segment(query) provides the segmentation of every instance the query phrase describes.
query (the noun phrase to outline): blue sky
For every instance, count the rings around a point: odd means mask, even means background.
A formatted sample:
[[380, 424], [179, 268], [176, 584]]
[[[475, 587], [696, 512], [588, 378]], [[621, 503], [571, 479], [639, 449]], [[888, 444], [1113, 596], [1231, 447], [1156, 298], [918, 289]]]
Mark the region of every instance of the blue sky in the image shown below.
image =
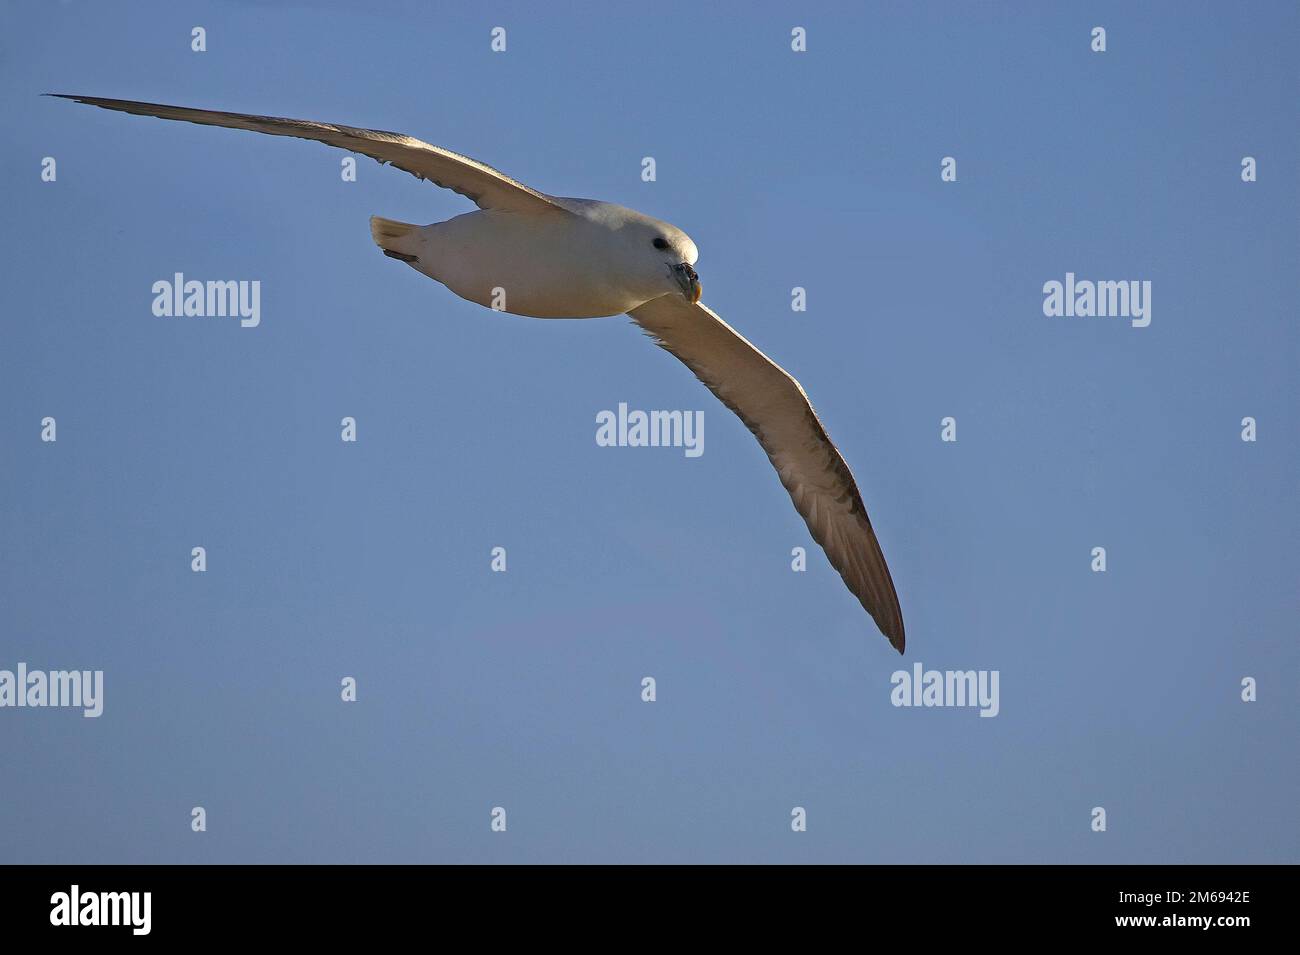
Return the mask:
[[[20, 862], [1300, 862], [1297, 814], [1297, 258], [1300, 254], [1295, 4], [893, 5], [469, 5], [313, 3], [132, 4], [131, 13], [75, 2], [6, 6], [0, 38], [5, 346], [0, 352], [0, 668], [103, 669], [105, 713], [0, 708], [0, 860]], [[377, 252], [366, 225], [371, 213], [423, 224], [472, 210], [467, 200], [362, 159], [355, 184], [340, 179], [341, 152], [313, 144], [126, 116], [38, 97], [50, 90], [309, 118], [406, 132], [490, 163], [546, 193], [619, 201], [680, 226], [698, 243], [705, 301], [802, 381], [855, 473], [895, 579], [909, 633], [906, 657], [894, 653], [820, 554], [753, 438], [687, 371], [621, 318], [550, 323], [490, 313]], [[151, 284], [174, 274], [261, 281], [261, 324], [153, 316]], [[926, 668], [998, 670], [1001, 713], [891, 706], [889, 675], [920, 660]], [[618, 406], [705, 411], [705, 453], [596, 446], [595, 414]], [[1043, 283], [1079, 278], [1152, 281], [1152, 324], [1043, 315]], [[508, 573], [489, 571], [491, 547], [507, 547]], [[794, 546], [810, 548], [807, 573], [789, 569]], [[339, 440], [342, 416], [358, 419], [357, 443]], [[807, 28], [808, 52], [790, 51], [791, 27]], [[207, 548], [208, 571], [190, 572], [191, 547]], [[508, 832], [489, 831], [493, 806], [508, 810]], [[1241, 157], [1257, 158], [1258, 182], [1241, 182]], [[507, 28], [507, 52], [489, 50], [491, 27]], [[57, 418], [58, 442], [40, 441], [42, 417]], [[940, 182], [942, 157], [957, 158], [958, 181]], [[358, 702], [340, 701], [342, 677], [358, 680]], [[790, 310], [791, 287], [807, 288], [808, 311]], [[207, 832], [190, 831], [191, 807], [207, 809]], [[207, 29], [207, 52], [190, 51], [192, 27]], [[1088, 48], [1095, 25], [1107, 28], [1107, 52]], [[1093, 547], [1107, 548], [1107, 572], [1090, 571]], [[958, 441], [940, 442], [943, 417], [956, 418]], [[1242, 678], [1258, 680], [1258, 701], [1241, 702]], [[790, 830], [793, 806], [807, 809], [807, 832]], [[657, 182], [640, 180], [642, 157], [656, 158]], [[641, 702], [642, 677], [657, 679], [656, 702]], [[1244, 416], [1258, 421], [1258, 441], [1240, 440]]]

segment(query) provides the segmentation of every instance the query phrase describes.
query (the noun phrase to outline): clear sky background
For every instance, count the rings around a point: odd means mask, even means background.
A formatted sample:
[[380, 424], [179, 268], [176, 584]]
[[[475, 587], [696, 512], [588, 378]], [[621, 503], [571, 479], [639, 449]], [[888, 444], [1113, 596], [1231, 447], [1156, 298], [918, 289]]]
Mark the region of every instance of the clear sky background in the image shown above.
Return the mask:
[[[804, 862], [1300, 862], [1297, 753], [1297, 264], [1299, 260], [1296, 4], [645, 4], [212, 3], [6, 4], [0, 34], [3, 343], [0, 371], [0, 668], [104, 669], [105, 711], [0, 709], [0, 861], [29, 862]], [[801, 380], [855, 473], [890, 564], [908, 626], [907, 656], [894, 653], [824, 559], [749, 432], [679, 365], [622, 318], [550, 323], [490, 313], [379, 253], [368, 233], [369, 214], [425, 223], [473, 210], [467, 200], [361, 158], [357, 183], [340, 180], [341, 152], [309, 143], [139, 118], [38, 97], [51, 90], [316, 119], [406, 132], [488, 162], [542, 191], [626, 203], [682, 227], [698, 242], [705, 301]], [[181, 271], [189, 278], [261, 280], [261, 324], [153, 317], [151, 284]], [[705, 454], [596, 446], [594, 415], [623, 401], [633, 408], [705, 410]], [[929, 668], [999, 670], [1001, 713], [892, 707], [890, 673], [919, 661]], [[1043, 316], [1042, 284], [1066, 275], [1152, 281], [1152, 322]], [[508, 548], [508, 573], [489, 572], [490, 548]], [[958, 182], [940, 182], [941, 157], [958, 159]], [[1241, 182], [1241, 157], [1257, 157], [1258, 183]], [[806, 574], [789, 569], [794, 546], [810, 548]], [[340, 441], [342, 416], [358, 419], [358, 443]], [[491, 27], [507, 28], [508, 52], [490, 52]], [[507, 808], [508, 832], [490, 832], [491, 807]], [[808, 28], [808, 53], [790, 51], [794, 25]], [[39, 441], [45, 415], [58, 419], [58, 443]], [[940, 442], [942, 417], [957, 418], [958, 442]], [[190, 51], [191, 27], [206, 27], [208, 52]], [[193, 546], [207, 548], [208, 572], [190, 572]], [[357, 678], [359, 701], [340, 701], [342, 677]], [[208, 832], [190, 831], [191, 807], [207, 809]], [[1088, 48], [1095, 25], [1108, 29], [1106, 54]], [[1242, 417], [1258, 419], [1258, 442], [1240, 440]], [[791, 287], [807, 288], [808, 311], [790, 310]], [[793, 806], [807, 808], [808, 832], [791, 832]], [[1094, 546], [1107, 548], [1107, 573], [1089, 570]], [[1107, 832], [1090, 831], [1092, 807], [1108, 810]], [[642, 677], [657, 679], [657, 702], [640, 701]], [[657, 182], [640, 181], [643, 156], [657, 159]], [[57, 182], [40, 181], [44, 156], [57, 158]], [[1245, 676], [1258, 680], [1258, 702], [1240, 701]]]

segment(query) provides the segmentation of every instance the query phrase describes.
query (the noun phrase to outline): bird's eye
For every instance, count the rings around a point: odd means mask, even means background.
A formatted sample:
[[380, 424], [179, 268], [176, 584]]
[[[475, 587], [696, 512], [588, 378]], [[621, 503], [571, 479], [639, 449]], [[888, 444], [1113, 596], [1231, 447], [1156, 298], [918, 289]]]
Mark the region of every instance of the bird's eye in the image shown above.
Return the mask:
[[656, 237], [653, 241], [653, 245], [656, 249], [665, 250], [669, 248], [669, 243], [663, 237]]

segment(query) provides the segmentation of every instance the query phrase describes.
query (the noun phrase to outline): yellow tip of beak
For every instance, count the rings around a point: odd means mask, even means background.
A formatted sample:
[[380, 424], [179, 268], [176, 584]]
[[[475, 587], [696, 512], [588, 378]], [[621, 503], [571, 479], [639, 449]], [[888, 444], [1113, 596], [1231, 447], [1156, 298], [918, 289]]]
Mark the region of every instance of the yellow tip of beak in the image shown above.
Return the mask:
[[702, 295], [702, 285], [697, 281], [692, 283], [692, 295], [691, 300], [692, 304], [696, 304], [699, 302]]

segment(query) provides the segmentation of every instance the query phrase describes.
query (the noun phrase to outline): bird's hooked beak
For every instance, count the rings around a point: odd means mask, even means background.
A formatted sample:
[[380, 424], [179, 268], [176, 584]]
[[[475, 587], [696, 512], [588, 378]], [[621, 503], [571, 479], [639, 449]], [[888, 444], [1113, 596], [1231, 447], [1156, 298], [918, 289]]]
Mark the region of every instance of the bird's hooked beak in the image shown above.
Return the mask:
[[697, 274], [690, 264], [683, 263], [672, 266], [671, 270], [674, 280], [678, 283], [684, 297], [692, 304], [698, 303], [702, 293], [702, 287]]

